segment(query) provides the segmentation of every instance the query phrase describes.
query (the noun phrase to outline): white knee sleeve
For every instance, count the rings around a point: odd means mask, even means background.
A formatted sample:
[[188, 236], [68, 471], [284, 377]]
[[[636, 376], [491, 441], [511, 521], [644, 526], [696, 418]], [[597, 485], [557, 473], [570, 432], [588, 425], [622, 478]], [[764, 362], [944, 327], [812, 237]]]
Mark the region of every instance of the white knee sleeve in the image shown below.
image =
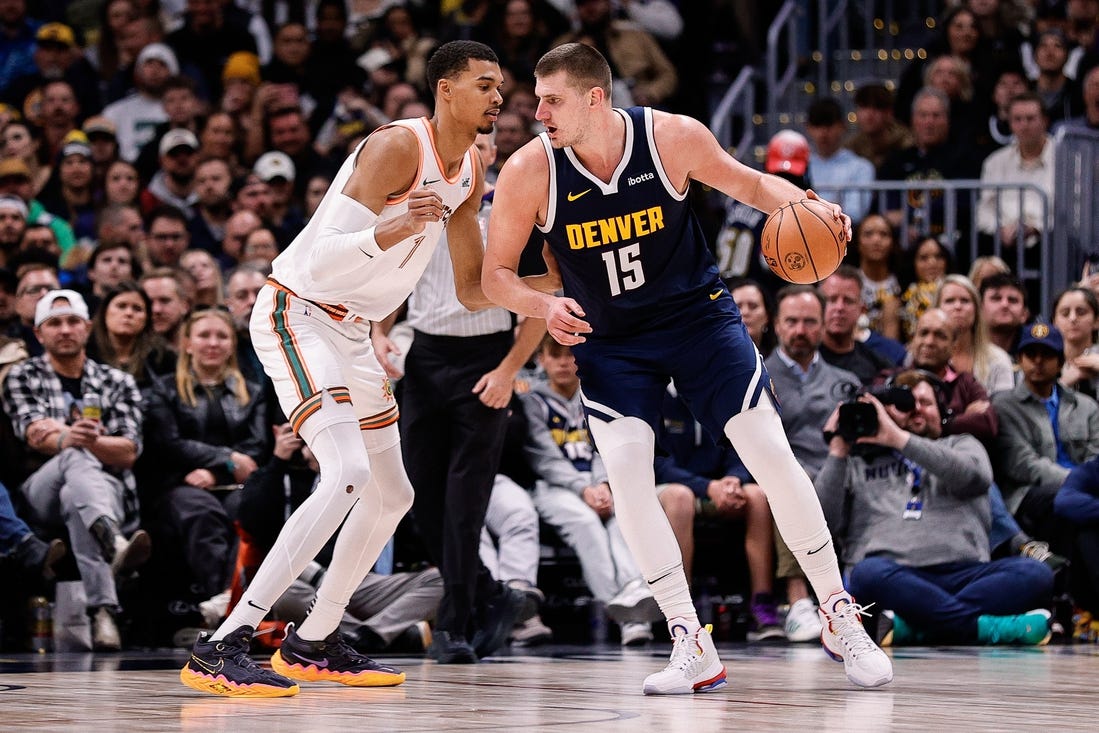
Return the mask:
[[819, 500], [809, 477], [792, 452], [778, 414], [769, 401], [761, 401], [759, 406], [734, 416], [726, 423], [725, 432], [741, 459], [765, 494], [782, 538], [796, 558], [819, 597], [823, 599], [842, 588], [835, 552]]

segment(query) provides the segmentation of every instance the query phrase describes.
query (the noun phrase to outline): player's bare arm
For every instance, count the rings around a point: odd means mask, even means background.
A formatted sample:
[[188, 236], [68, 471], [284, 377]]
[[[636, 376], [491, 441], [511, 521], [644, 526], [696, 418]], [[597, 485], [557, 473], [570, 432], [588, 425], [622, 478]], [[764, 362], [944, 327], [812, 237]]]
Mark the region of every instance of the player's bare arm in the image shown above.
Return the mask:
[[[654, 111], [654, 134], [659, 152], [671, 179], [681, 191], [685, 190], [689, 180], [693, 179], [716, 189], [730, 197], [754, 207], [768, 214], [787, 202], [808, 198], [822, 200], [813, 190], [805, 191], [782, 178], [757, 171], [742, 164], [722, 149], [716, 138], [704, 124], [690, 117]], [[832, 207], [835, 219], [845, 221], [848, 242], [851, 237], [851, 223], [839, 205], [828, 202]]]
[[[584, 342], [582, 334], [591, 332], [590, 325], [583, 320], [584, 312], [576, 301], [536, 290], [517, 274], [519, 259], [534, 226], [545, 221], [548, 204], [548, 162], [540, 141], [533, 140], [511, 156], [502, 169], [498, 178], [489, 228], [488, 244], [484, 261], [482, 283], [485, 293], [493, 302], [519, 314], [545, 320], [549, 332], [560, 344], [571, 345]], [[556, 268], [551, 266], [548, 278], [555, 278]]]
[[458, 300], [469, 310], [474, 311], [491, 307], [495, 304], [487, 298], [481, 287], [482, 268], [484, 256], [484, 248], [477, 213], [481, 204], [484, 188], [484, 171], [480, 155], [473, 155], [474, 164], [477, 168], [476, 183], [473, 191], [451, 216], [447, 224], [447, 238]]
[[[381, 212], [389, 198], [401, 196], [415, 185], [420, 150], [415, 135], [404, 127], [392, 127], [378, 131], [371, 136], [360, 152], [353, 172], [342, 192], [369, 208], [376, 215]], [[432, 188], [422, 187], [412, 190], [409, 194], [407, 214], [378, 224], [374, 229], [374, 238], [379, 248], [384, 251], [401, 241], [421, 232], [428, 222], [438, 221], [443, 213], [441, 197]]]

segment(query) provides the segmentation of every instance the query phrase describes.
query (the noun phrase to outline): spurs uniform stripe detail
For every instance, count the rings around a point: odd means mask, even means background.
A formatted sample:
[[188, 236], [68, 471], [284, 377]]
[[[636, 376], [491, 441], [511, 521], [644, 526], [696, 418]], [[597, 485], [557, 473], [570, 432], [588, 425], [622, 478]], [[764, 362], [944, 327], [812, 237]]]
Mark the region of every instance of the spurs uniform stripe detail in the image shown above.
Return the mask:
[[399, 412], [396, 406], [379, 414], [359, 419], [359, 423], [360, 429], [365, 430], [376, 429], [388, 426], [396, 423], [399, 418]]
[[273, 332], [280, 335], [279, 342], [283, 358], [296, 387], [299, 396], [303, 401], [308, 396], [317, 392], [312, 378], [301, 356], [294, 333], [287, 320], [287, 308], [289, 301], [289, 294], [281, 290], [275, 294], [275, 307], [271, 315], [271, 327]]

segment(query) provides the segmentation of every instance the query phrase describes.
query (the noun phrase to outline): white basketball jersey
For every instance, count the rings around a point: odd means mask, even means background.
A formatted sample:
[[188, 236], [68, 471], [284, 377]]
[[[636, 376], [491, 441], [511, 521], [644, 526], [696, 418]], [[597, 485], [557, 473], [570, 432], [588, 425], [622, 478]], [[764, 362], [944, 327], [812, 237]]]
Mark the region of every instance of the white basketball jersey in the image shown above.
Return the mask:
[[[428, 223], [423, 231], [372, 257], [366, 254], [350, 256], [345, 266], [313, 277], [309, 251], [313, 243], [330, 226], [340, 233], [363, 230], [372, 217], [368, 208], [356, 201], [350, 200], [363, 214], [363, 222], [348, 221], [346, 201], [334, 210], [332, 204], [336, 197], [347, 197], [342, 192], [353, 170], [364, 140], [346, 159], [310, 221], [289, 246], [272, 262], [272, 278], [301, 298], [336, 307], [346, 320], [360, 317], [370, 320], [381, 320], [395, 310], [408, 296], [429, 262], [452, 213], [467, 199], [475, 187], [477, 171], [472, 156], [477, 153], [473, 147], [465, 153], [458, 175], [446, 177], [434, 140], [434, 131], [427, 118], [397, 120], [391, 125], [408, 128], [416, 135], [420, 149], [419, 167], [411, 188], [431, 187], [442, 197], [444, 212], [441, 221]], [[404, 214], [407, 210], [408, 192], [401, 196], [387, 201], [375, 224]]]

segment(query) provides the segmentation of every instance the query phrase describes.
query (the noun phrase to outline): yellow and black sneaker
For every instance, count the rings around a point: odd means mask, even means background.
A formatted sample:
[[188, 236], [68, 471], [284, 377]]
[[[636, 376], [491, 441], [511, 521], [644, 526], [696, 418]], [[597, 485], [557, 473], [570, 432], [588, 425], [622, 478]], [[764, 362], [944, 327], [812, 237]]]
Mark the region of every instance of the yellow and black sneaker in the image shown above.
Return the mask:
[[218, 641], [212, 641], [205, 635], [196, 641], [190, 658], [180, 673], [180, 679], [186, 685], [200, 691], [223, 696], [265, 698], [293, 696], [299, 692], [299, 686], [292, 680], [274, 672], [261, 668], [248, 654], [254, 629], [247, 626], [242, 626]]
[[332, 681], [351, 686], [373, 687], [394, 686], [404, 682], [405, 674], [397, 669], [379, 663], [353, 649], [341, 636], [338, 629], [321, 641], [314, 642], [300, 639], [293, 625], [289, 625], [280, 649], [272, 656], [271, 665], [276, 672], [290, 678], [303, 681]]

